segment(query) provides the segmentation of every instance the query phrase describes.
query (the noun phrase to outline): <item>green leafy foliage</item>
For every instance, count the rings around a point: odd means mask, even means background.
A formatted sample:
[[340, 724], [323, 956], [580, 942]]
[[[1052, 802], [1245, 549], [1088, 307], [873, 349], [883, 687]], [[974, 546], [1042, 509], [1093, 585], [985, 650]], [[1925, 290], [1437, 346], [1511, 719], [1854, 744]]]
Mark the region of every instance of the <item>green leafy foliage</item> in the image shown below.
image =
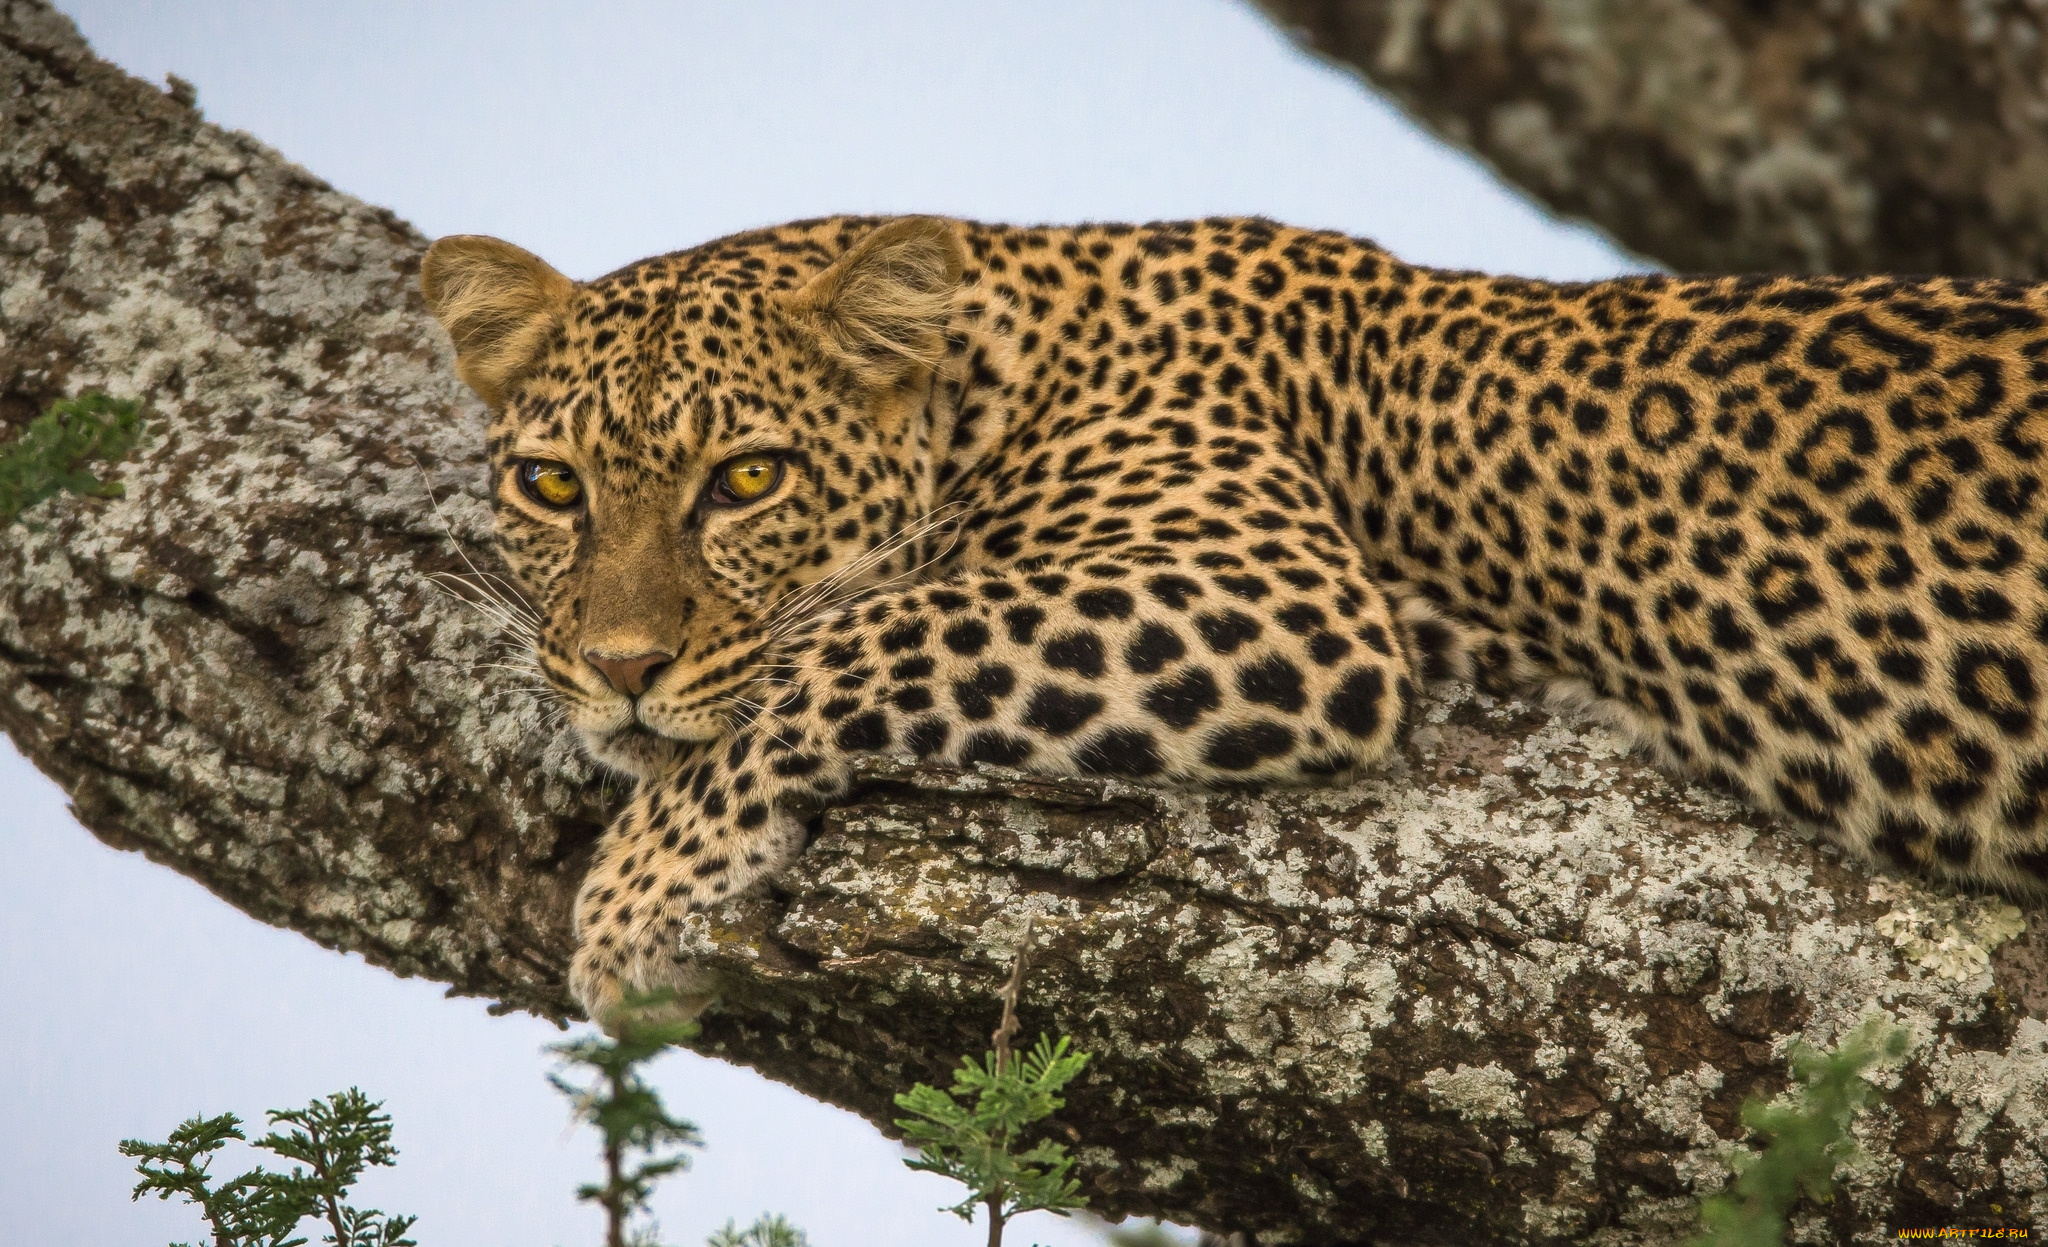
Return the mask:
[[641, 1068], [672, 1046], [696, 1036], [697, 1024], [665, 1017], [670, 1001], [656, 994], [630, 1000], [615, 1025], [616, 1037], [595, 1034], [548, 1048], [571, 1070], [587, 1071], [586, 1081], [577, 1082], [561, 1073], [550, 1074], [550, 1082], [570, 1100], [576, 1118], [597, 1128], [602, 1137], [605, 1182], [578, 1187], [578, 1199], [602, 1206], [607, 1216], [607, 1247], [658, 1247], [658, 1231], [646, 1214], [656, 1183], [689, 1167], [688, 1149], [703, 1146], [697, 1126], [670, 1114], [657, 1092], [645, 1082]]
[[1083, 1070], [1091, 1054], [1070, 1052], [1070, 1038], [1063, 1035], [1055, 1042], [1043, 1034], [1032, 1052], [1015, 1058], [1010, 1043], [1020, 1028], [1016, 1015], [1033, 938], [1033, 922], [1027, 918], [1007, 981], [997, 994], [1003, 1005], [1000, 1023], [992, 1035], [994, 1047], [980, 1063], [964, 1056], [949, 1092], [920, 1083], [893, 1101], [915, 1116], [895, 1121], [909, 1143], [920, 1147], [920, 1158], [904, 1161], [909, 1168], [949, 1176], [967, 1187], [969, 1196], [947, 1210], [972, 1224], [977, 1203], [989, 1212], [987, 1247], [1000, 1247], [1006, 1221], [1018, 1213], [1043, 1209], [1061, 1215], [1086, 1205], [1077, 1181], [1068, 1176], [1073, 1163], [1062, 1145], [1044, 1138], [1023, 1151], [1016, 1150], [1028, 1132], [1066, 1104], [1058, 1093]]
[[312, 1209], [289, 1178], [259, 1169], [244, 1174], [217, 1189], [211, 1186], [209, 1168], [215, 1152], [229, 1141], [246, 1141], [239, 1118], [230, 1113], [210, 1118], [194, 1117], [180, 1124], [163, 1144], [128, 1139], [119, 1144], [122, 1155], [138, 1158], [137, 1169], [142, 1178], [130, 1196], [134, 1200], [152, 1192], [165, 1201], [176, 1195], [200, 1206], [219, 1247], [299, 1247], [308, 1240], [290, 1235]]
[[300, 1223], [311, 1217], [327, 1222], [321, 1242], [339, 1247], [418, 1247], [406, 1234], [417, 1219], [354, 1208], [343, 1201], [366, 1167], [393, 1165], [397, 1151], [391, 1147], [391, 1119], [358, 1089], [351, 1088], [296, 1110], [271, 1110], [267, 1115], [272, 1130], [251, 1145], [297, 1162], [288, 1173], [274, 1173], [259, 1167], [215, 1187], [209, 1169], [215, 1154], [227, 1143], [248, 1141], [235, 1114], [192, 1118], [180, 1124], [163, 1144], [129, 1139], [119, 1144], [121, 1154], [135, 1158], [141, 1179], [130, 1198], [153, 1194], [166, 1201], [176, 1195], [200, 1207], [212, 1231], [213, 1247], [300, 1247], [309, 1240], [295, 1236]]
[[[352, 1088], [297, 1110], [269, 1112], [272, 1131], [253, 1145], [305, 1165], [303, 1187], [314, 1199], [318, 1215], [327, 1220], [331, 1235], [321, 1240], [342, 1247], [417, 1247], [404, 1235], [417, 1218], [391, 1217], [377, 1210], [356, 1210], [341, 1202], [365, 1168], [393, 1166], [397, 1153], [391, 1145], [392, 1119], [358, 1089]], [[279, 1133], [278, 1125], [292, 1127]], [[303, 1171], [294, 1168], [294, 1179]]]
[[[250, 1145], [297, 1163], [285, 1174], [256, 1168], [216, 1187], [209, 1169], [218, 1151], [229, 1143], [250, 1143], [237, 1116], [196, 1117], [181, 1123], [164, 1143], [124, 1140], [119, 1151], [136, 1159], [140, 1181], [131, 1196], [181, 1197], [200, 1207], [212, 1232], [209, 1247], [306, 1247], [298, 1227], [310, 1217], [326, 1222], [320, 1243], [341, 1247], [419, 1247], [406, 1235], [417, 1219], [353, 1208], [344, 1200], [367, 1168], [394, 1164], [391, 1120], [374, 1101], [352, 1088], [299, 1109], [269, 1111], [270, 1132]], [[649, 1061], [699, 1033], [695, 1023], [675, 1020], [672, 999], [657, 993], [631, 1000], [611, 1039], [598, 1033], [548, 1048], [568, 1069], [549, 1075], [552, 1084], [570, 1098], [577, 1119], [595, 1126], [602, 1136], [606, 1181], [579, 1187], [578, 1197], [607, 1211], [607, 1247], [659, 1247], [658, 1231], [646, 1213], [656, 1183], [689, 1167], [686, 1149], [703, 1146], [696, 1126], [672, 1116], [640, 1072]], [[707, 1240], [707, 1247], [810, 1247], [803, 1231], [779, 1215], [765, 1213], [743, 1229], [730, 1221]], [[580, 1082], [567, 1075], [579, 1069], [589, 1076]]]
[[1801, 1043], [1793, 1051], [1793, 1074], [1804, 1086], [1795, 1104], [1773, 1105], [1751, 1099], [1744, 1107], [1741, 1118], [1747, 1127], [1770, 1142], [1763, 1154], [1746, 1151], [1735, 1159], [1738, 1176], [1726, 1191], [1703, 1202], [1701, 1214], [1706, 1233], [1694, 1240], [1692, 1247], [1782, 1247], [1787, 1213], [1802, 1195], [1819, 1202], [1831, 1198], [1834, 1168], [1857, 1155], [1849, 1130], [1852, 1119], [1877, 1092], [1860, 1074], [1877, 1059], [1897, 1059], [1908, 1049], [1908, 1033], [1876, 1019], [1855, 1031], [1833, 1050], [1821, 1051]]
[[0, 528], [12, 523], [23, 511], [60, 492], [106, 498], [122, 496], [125, 491], [121, 482], [101, 479], [85, 465], [95, 461], [114, 463], [122, 459], [139, 443], [145, 432], [138, 400], [116, 399], [99, 392], [88, 392], [75, 398], [56, 400], [12, 442], [0, 448]]
[[738, 1229], [732, 1220], [715, 1232], [706, 1240], [706, 1247], [809, 1247], [809, 1240], [803, 1231], [778, 1214], [764, 1213], [745, 1229]]
[[910, 1144], [920, 1148], [921, 1157], [904, 1162], [912, 1169], [942, 1174], [966, 1185], [969, 1196], [947, 1210], [971, 1222], [977, 1205], [985, 1206], [996, 1224], [1024, 1211], [1043, 1210], [1059, 1213], [1086, 1205], [1077, 1181], [1068, 1175], [1073, 1163], [1062, 1144], [1044, 1138], [1022, 1151], [1016, 1150], [1026, 1132], [1065, 1105], [1059, 1092], [1084, 1069], [1090, 1054], [1070, 1052], [1069, 1037], [1053, 1040], [1043, 1034], [1030, 1052], [1007, 1060], [990, 1051], [980, 1063], [964, 1057], [949, 1091], [919, 1083], [908, 1093], [895, 1096], [895, 1104], [914, 1116], [896, 1121]]

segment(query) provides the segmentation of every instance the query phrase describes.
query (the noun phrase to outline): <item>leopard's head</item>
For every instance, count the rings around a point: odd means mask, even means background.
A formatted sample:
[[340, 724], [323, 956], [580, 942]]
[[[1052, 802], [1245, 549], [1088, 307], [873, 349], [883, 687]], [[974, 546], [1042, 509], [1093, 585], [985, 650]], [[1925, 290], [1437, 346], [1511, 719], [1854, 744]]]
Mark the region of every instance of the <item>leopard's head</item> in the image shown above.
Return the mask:
[[957, 226], [934, 218], [887, 222], [831, 221], [745, 235], [641, 262], [590, 283], [574, 283], [531, 254], [495, 238], [444, 237], [427, 254], [421, 279], [428, 303], [455, 343], [459, 373], [492, 410], [489, 447], [498, 549], [541, 615], [536, 661], [595, 758], [634, 776], [656, 773], [685, 742], [715, 739], [750, 702], [775, 695], [761, 679], [781, 640], [817, 615], [839, 591], [898, 571], [912, 555], [889, 548], [929, 507], [930, 406], [964, 267]]

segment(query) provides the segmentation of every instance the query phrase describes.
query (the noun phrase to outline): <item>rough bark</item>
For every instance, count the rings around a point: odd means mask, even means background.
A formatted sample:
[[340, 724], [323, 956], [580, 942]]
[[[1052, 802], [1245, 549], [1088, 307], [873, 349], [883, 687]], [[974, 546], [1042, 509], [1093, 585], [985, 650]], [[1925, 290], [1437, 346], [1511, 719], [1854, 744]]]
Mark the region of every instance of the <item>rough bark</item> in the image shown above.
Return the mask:
[[1562, 214], [1588, 219], [1630, 249], [1686, 271], [1886, 271], [2041, 278], [2048, 275], [2048, 50], [2041, 7], [2030, 0], [1831, 2], [1809, 0], [1257, 0], [1311, 48], [1358, 70], [1437, 134], [1480, 155], [1506, 178]]
[[[1907, 1025], [1915, 1045], [1859, 1128], [1867, 1151], [1835, 1204], [1803, 1213], [1815, 1237], [1882, 1236], [1902, 1224], [2048, 1222], [2048, 942], [2010, 905], [1872, 875], [1823, 847], [1645, 767], [1602, 731], [1453, 688], [1384, 773], [1343, 791], [1198, 795], [877, 762], [780, 889], [692, 927], [686, 939], [727, 981], [701, 1046], [885, 1124], [892, 1094], [985, 1044], [1012, 944], [1029, 914], [1040, 932], [1023, 1024], [1071, 1032], [1097, 1056], [1065, 1112], [1095, 1207], [1257, 1233], [1261, 1242], [1671, 1242], [1700, 1194], [1724, 1182], [1742, 1100], [1782, 1090], [1792, 1041], [1830, 1044], [1868, 1015]], [[0, 727], [67, 791], [95, 835], [188, 874], [246, 911], [392, 969], [550, 1017], [566, 1017], [567, 900], [616, 791], [607, 792], [502, 669], [486, 621], [433, 583], [487, 557], [479, 408], [454, 383], [447, 350], [413, 289], [423, 238], [390, 214], [340, 195], [247, 136], [220, 132], [179, 100], [94, 59], [66, 20], [30, 0], [0, 0], [0, 436], [55, 396], [91, 387], [147, 398], [157, 432], [123, 468], [125, 499], [58, 499], [0, 534]]]

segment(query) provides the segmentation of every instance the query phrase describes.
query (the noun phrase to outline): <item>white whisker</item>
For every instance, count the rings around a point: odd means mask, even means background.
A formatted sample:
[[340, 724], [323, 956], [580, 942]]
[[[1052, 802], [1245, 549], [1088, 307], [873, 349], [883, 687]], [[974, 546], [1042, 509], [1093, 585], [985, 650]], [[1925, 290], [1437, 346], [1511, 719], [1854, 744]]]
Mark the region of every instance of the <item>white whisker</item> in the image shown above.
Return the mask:
[[436, 572], [423, 577], [427, 586], [473, 610], [493, 631], [502, 646], [502, 661], [472, 663], [471, 672], [497, 671], [510, 673], [515, 678], [494, 677], [497, 686], [478, 703], [486, 709], [502, 705], [506, 697], [528, 699], [542, 714], [542, 728], [552, 735], [568, 723], [568, 715], [534, 653], [546, 621], [513, 582], [500, 574], [479, 568], [457, 537], [416, 454], [411, 458], [421, 478], [423, 489], [446, 539], [468, 572]]
[[408, 454], [421, 478], [423, 490], [448, 542], [468, 570], [468, 577], [453, 573], [436, 573], [426, 578], [445, 587], [452, 585], [473, 589], [490, 605], [455, 594], [460, 599], [496, 618], [504, 630], [534, 633], [542, 619], [514, 583], [494, 572], [488, 572], [478, 567], [454, 533], [453, 528], [432, 488], [431, 480], [417, 457], [408, 449]]
[[[775, 669], [798, 671], [810, 671], [828, 675], [841, 676], [853, 675], [851, 671], [807, 664], [794, 663], [782, 660], [763, 660], [758, 666]], [[854, 677], [865, 683], [867, 677]]]
[[[847, 582], [865, 573], [906, 547], [922, 540], [940, 529], [956, 525], [958, 517], [948, 513], [960, 507], [961, 503], [947, 503], [922, 516], [835, 572], [796, 591], [771, 611], [765, 623], [771, 634], [806, 618], [815, 616], [828, 599], [844, 600], [850, 594], [870, 592], [878, 586], [866, 585], [847, 590]], [[903, 573], [881, 583], [888, 584], [919, 571], [951, 553], [957, 542], [957, 530], [943, 550], [917, 562]]]
[[[721, 697], [717, 701], [730, 702], [755, 712], [754, 724], [758, 724], [772, 712], [760, 703], [736, 694], [728, 694]], [[797, 748], [777, 734], [764, 727], [760, 729], [767, 734], [769, 738], [793, 753]], [[729, 727], [734, 725], [728, 720]]]

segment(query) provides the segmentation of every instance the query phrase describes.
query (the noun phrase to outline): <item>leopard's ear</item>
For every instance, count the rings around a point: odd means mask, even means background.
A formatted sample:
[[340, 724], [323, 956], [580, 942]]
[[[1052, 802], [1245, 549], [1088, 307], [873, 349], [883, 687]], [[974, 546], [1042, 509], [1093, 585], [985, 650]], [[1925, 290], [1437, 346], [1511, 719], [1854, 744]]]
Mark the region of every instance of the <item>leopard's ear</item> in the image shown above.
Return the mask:
[[511, 383], [535, 361], [548, 337], [563, 320], [575, 283], [532, 254], [500, 239], [484, 236], [458, 235], [441, 238], [429, 250], [422, 265], [421, 286], [430, 309], [454, 340], [459, 375], [493, 410], [501, 406]]
[[820, 274], [785, 299], [783, 308], [796, 324], [813, 335], [825, 352], [866, 386], [883, 389], [901, 383], [916, 367], [934, 367], [945, 353], [945, 328], [959, 304], [965, 256], [955, 223], [939, 218], [910, 216], [875, 229]]

